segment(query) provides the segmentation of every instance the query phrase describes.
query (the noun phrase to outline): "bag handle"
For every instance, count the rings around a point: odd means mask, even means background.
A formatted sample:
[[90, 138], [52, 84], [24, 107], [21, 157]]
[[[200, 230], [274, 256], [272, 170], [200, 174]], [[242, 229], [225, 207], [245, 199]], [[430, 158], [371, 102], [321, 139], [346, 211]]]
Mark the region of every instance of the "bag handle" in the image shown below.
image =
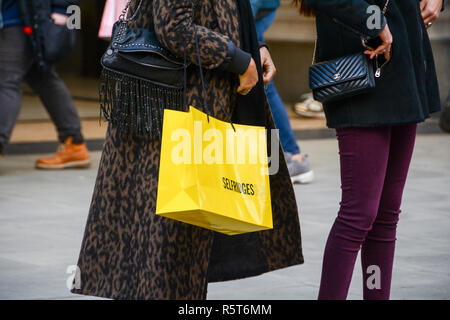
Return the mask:
[[[206, 90], [204, 77], [203, 70], [201, 62], [199, 46], [197, 33], [196, 29], [194, 34], [196, 50], [197, 61], [199, 68], [202, 88], [203, 102], [203, 106], [205, 110], [209, 109], [210, 113], [213, 114], [213, 110], [209, 106], [207, 99], [207, 94]], [[186, 43], [186, 39], [184, 39], [184, 105], [187, 106], [187, 56]], [[236, 132], [235, 127], [231, 119], [231, 116], [223, 106], [221, 109], [225, 114], [234, 131]], [[207, 113], [207, 119], [209, 124], [209, 113]]]

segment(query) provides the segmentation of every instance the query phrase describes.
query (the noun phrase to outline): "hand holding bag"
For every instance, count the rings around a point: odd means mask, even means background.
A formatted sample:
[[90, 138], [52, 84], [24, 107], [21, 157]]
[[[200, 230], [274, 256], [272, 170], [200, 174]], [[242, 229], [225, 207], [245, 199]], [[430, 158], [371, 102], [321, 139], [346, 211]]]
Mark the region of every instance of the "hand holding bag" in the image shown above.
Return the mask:
[[[156, 208], [156, 214], [161, 216], [229, 235], [233, 235], [263, 230], [272, 229], [273, 225], [267, 151], [266, 127], [233, 124], [229, 121], [221, 121], [191, 106], [188, 112], [165, 109], [163, 127]], [[204, 109], [208, 105], [198, 46], [197, 36], [195, 37], [198, 63], [200, 70], [204, 103]], [[229, 120], [229, 114], [223, 109]]]
[[[361, 94], [375, 88], [375, 77], [381, 76], [381, 69], [384, 65], [378, 67], [378, 59], [375, 57], [376, 67], [376, 72], [374, 72], [373, 61], [366, 55], [362, 52], [319, 63], [315, 63], [316, 49], [315, 47], [313, 60], [313, 64], [309, 69], [309, 86], [313, 93], [314, 99], [323, 103], [335, 101]], [[381, 14], [385, 14], [390, 0], [387, 0]], [[367, 47], [364, 39], [361, 39], [363, 47]]]
[[43, 48], [43, 55], [44, 59], [47, 63], [52, 64], [63, 60], [69, 57], [72, 53], [75, 46], [76, 40], [76, 29], [70, 30], [66, 25], [56, 25], [50, 17], [47, 17], [40, 25], [42, 38], [41, 41]]

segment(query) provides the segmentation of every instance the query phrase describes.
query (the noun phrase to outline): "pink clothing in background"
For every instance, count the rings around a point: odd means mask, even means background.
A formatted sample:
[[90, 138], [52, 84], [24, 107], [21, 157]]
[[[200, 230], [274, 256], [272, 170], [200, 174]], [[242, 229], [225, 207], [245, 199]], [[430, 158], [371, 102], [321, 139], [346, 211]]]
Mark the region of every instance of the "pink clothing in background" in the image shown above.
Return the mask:
[[127, 0], [107, 0], [103, 14], [100, 28], [99, 32], [98, 37], [107, 39], [111, 38], [112, 34], [112, 29], [114, 24], [118, 19], [123, 10], [126, 6]]

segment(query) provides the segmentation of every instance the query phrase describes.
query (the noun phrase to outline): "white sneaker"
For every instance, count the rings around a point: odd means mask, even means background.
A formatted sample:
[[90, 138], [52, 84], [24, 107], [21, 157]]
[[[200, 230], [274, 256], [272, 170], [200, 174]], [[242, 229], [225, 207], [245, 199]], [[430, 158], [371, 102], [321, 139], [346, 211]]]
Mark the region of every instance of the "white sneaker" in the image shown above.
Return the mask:
[[288, 168], [292, 183], [297, 183], [304, 184], [311, 183], [314, 179], [314, 173], [310, 166], [308, 155], [303, 156], [304, 159], [302, 163], [296, 160], [292, 160], [292, 155], [286, 153], [286, 159]]

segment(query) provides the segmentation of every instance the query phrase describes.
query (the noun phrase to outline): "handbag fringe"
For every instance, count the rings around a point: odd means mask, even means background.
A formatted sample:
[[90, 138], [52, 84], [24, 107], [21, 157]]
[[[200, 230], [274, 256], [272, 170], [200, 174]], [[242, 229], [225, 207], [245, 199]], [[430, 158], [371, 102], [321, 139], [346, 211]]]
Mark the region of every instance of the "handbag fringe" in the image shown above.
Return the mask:
[[144, 79], [135, 77], [108, 69], [103, 68], [99, 82], [100, 119], [103, 113], [104, 118], [114, 127], [128, 135], [136, 138], [161, 139], [164, 109], [183, 110], [183, 89], [163, 87]]

